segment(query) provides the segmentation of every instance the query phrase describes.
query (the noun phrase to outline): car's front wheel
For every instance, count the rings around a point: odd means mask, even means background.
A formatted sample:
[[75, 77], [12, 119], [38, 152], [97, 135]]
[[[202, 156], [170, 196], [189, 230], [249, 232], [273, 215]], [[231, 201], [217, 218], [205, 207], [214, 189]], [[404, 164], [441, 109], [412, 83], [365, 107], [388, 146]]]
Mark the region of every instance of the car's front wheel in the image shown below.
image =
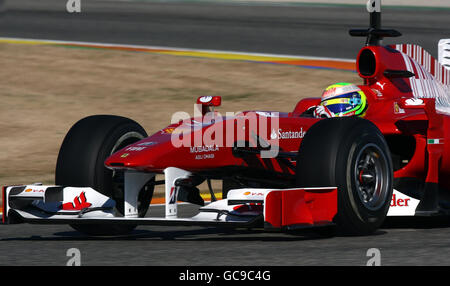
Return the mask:
[[345, 234], [358, 235], [364, 235], [372, 233], [382, 225], [389, 208], [393, 190], [393, 168], [389, 149], [383, 135], [375, 125], [367, 120], [355, 117], [348, 118], [334, 118], [321, 120], [309, 129], [301, 144], [297, 160], [297, 186], [302, 187], [323, 187], [334, 186], [338, 188], [338, 212], [334, 220], [339, 230]]
[[[55, 176], [56, 185], [79, 187], [90, 187], [103, 194], [110, 197], [116, 201], [116, 213], [123, 214], [124, 198], [124, 179], [123, 172], [109, 170], [104, 165], [106, 158], [124, 147], [147, 137], [147, 133], [139, 124], [132, 120], [124, 117], [109, 115], [93, 115], [80, 120], [67, 133], [60, 149], [57, 161]], [[97, 225], [73, 224], [73, 228], [83, 233], [91, 235], [115, 235], [129, 233], [137, 226], [133, 225]], [[138, 210], [140, 218], [145, 216], [154, 191], [153, 177], [141, 190], [138, 197]]]

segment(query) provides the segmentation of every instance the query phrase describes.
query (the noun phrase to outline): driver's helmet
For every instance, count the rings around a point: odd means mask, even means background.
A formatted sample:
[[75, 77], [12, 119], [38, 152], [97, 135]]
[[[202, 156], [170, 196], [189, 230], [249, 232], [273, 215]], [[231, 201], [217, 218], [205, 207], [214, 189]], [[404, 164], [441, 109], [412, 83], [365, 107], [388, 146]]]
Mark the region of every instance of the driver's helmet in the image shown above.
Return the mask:
[[323, 92], [321, 101], [320, 105], [325, 107], [329, 111], [333, 117], [354, 116], [360, 115], [366, 110], [367, 104], [367, 99], [364, 93], [357, 85], [349, 83], [338, 83], [330, 86]]

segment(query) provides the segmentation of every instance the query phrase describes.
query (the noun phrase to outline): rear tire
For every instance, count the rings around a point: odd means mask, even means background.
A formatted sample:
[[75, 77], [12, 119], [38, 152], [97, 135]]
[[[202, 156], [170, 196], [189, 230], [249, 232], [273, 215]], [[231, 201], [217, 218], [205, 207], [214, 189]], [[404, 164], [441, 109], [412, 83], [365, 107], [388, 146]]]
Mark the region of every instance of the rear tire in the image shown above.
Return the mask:
[[346, 118], [334, 118], [321, 120], [309, 129], [301, 144], [297, 160], [296, 174], [297, 178], [296, 184], [300, 187], [319, 187], [336, 186], [338, 190], [338, 212], [334, 219], [340, 233], [347, 235], [367, 235], [376, 231], [384, 221], [389, 208], [393, 190], [393, 173], [392, 162], [389, 149], [383, 135], [375, 125], [367, 120], [356, 117], [348, 117]]
[[[116, 201], [116, 213], [123, 216], [123, 172], [107, 169], [104, 165], [104, 161], [113, 153], [148, 136], [145, 130], [137, 123], [130, 119], [118, 116], [106, 115], [93, 115], [80, 120], [67, 133], [60, 149], [57, 161], [55, 176], [56, 185], [79, 187], [90, 187]], [[129, 233], [137, 226], [133, 225], [93, 225], [79, 224], [81, 225], [70, 225], [76, 230], [89, 235], [116, 235]], [[153, 192], [154, 186], [150, 182], [139, 192], [138, 205], [139, 216], [143, 217], [147, 211]]]

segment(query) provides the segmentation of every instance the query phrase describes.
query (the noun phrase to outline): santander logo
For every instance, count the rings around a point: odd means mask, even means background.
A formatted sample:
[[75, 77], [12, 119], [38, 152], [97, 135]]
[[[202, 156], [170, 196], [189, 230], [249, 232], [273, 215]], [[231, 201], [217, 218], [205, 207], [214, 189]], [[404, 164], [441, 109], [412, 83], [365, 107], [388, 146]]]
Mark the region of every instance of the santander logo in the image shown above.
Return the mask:
[[399, 199], [397, 199], [396, 194], [393, 194], [391, 202], [390, 207], [406, 207], [410, 206], [408, 204], [410, 200], [409, 198]]
[[290, 131], [284, 131], [283, 129], [279, 128], [277, 132], [275, 129], [272, 129], [272, 131], [270, 137], [272, 140], [279, 139], [299, 139], [304, 138], [304, 137], [306, 133], [303, 129], [303, 127], [301, 127], [300, 130], [294, 131], [288, 130]]
[[394, 189], [390, 204], [390, 207], [388, 211], [388, 216], [414, 216], [415, 214], [415, 210], [419, 204], [419, 200], [408, 196], [402, 193], [401, 193]]

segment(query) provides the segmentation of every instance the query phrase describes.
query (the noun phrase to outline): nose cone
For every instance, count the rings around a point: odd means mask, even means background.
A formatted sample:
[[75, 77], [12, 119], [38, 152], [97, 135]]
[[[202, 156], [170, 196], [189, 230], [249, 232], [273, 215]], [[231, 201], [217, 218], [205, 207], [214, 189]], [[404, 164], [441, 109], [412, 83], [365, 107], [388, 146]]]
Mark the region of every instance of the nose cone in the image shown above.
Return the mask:
[[188, 124], [173, 124], [157, 132], [151, 136], [128, 146], [111, 155], [105, 162], [106, 167], [114, 169], [121, 169], [121, 168], [152, 172], [161, 172], [168, 167], [179, 167], [190, 168], [192, 164], [195, 152], [192, 152], [190, 145], [177, 140], [186, 135], [189, 140], [199, 136], [195, 134], [201, 134], [204, 125], [195, 123], [195, 124], [189, 122]]
[[175, 148], [172, 143], [170, 134], [165, 133], [164, 130], [149, 137], [128, 146], [111, 155], [105, 162], [105, 167], [118, 169], [123, 168], [130, 169], [134, 169], [142, 171], [159, 171], [164, 169], [165, 162], [167, 157], [178, 156], [174, 153], [183, 152], [182, 148]]
[[221, 147], [225, 145], [208, 142], [203, 142], [203, 137], [205, 130], [211, 127], [213, 123], [205, 124], [201, 120], [193, 119], [189, 121], [172, 125], [161, 130], [149, 137], [128, 146], [111, 155], [105, 162], [105, 166], [112, 169], [134, 169], [140, 171], [152, 172], [159, 173], [168, 167], [176, 167], [187, 170], [195, 171], [236, 164], [235, 160], [231, 152], [231, 148]]

